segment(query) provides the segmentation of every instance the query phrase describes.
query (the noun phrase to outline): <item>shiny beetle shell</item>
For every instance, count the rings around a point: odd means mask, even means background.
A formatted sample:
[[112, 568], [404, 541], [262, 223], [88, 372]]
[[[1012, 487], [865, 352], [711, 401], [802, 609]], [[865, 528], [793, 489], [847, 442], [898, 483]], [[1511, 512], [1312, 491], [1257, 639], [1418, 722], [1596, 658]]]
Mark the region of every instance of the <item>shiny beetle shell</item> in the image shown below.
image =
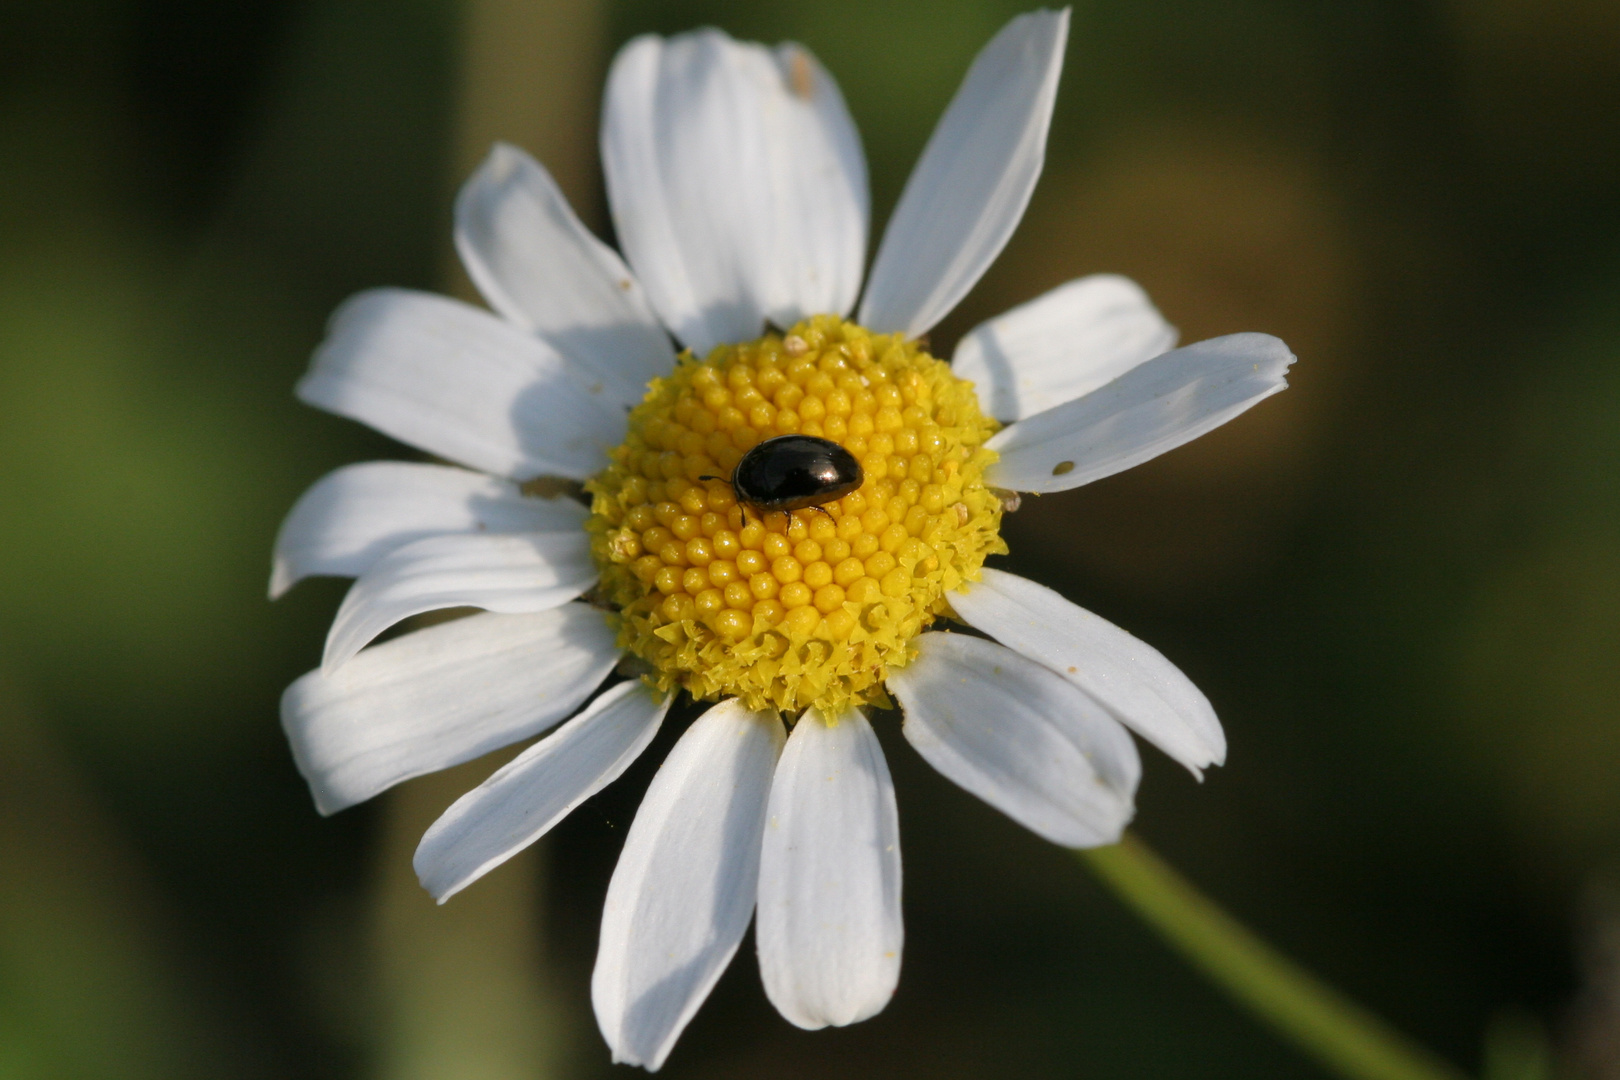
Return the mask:
[[818, 506], [835, 500], [860, 487], [864, 478], [860, 464], [850, 452], [836, 442], [808, 435], [790, 434], [765, 440], [747, 451], [739, 461], [732, 475], [732, 486], [739, 501], [761, 511], [787, 511]]

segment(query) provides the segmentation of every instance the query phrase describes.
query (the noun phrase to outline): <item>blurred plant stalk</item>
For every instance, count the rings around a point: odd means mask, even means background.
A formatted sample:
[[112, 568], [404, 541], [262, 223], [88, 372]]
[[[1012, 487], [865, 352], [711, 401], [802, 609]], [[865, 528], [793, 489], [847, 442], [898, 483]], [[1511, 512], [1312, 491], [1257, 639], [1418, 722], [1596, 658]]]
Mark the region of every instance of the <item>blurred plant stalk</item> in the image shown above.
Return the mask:
[[1098, 878], [1195, 966], [1241, 1004], [1332, 1071], [1351, 1080], [1465, 1080], [1465, 1073], [1415, 1043], [1269, 946], [1188, 882], [1136, 837], [1128, 832], [1117, 845], [1076, 852]]
[[544, 1080], [561, 1074], [566, 1029], [546, 968], [543, 941], [542, 854], [537, 846], [441, 907], [418, 884], [410, 859], [422, 834], [450, 802], [485, 778], [494, 765], [481, 760], [404, 784], [387, 797], [371, 913], [371, 944], [378, 995], [371, 1074], [386, 1080]]
[[[569, 1027], [546, 967], [542, 879], [546, 844], [535, 845], [444, 906], [437, 906], [417, 881], [410, 858], [423, 832], [455, 799], [485, 779], [498, 763], [483, 759], [406, 783], [387, 796], [371, 907], [373, 956], [380, 1009], [374, 1074], [386, 1080], [543, 1080], [563, 1072]], [[467, 0], [462, 9], [462, 56], [452, 158], [454, 185], [470, 174], [495, 141], [515, 142], [545, 163], [571, 202], [589, 222], [598, 206], [594, 144], [604, 25], [597, 0]], [[449, 292], [476, 300], [451, 251], [446, 251], [444, 278]]]

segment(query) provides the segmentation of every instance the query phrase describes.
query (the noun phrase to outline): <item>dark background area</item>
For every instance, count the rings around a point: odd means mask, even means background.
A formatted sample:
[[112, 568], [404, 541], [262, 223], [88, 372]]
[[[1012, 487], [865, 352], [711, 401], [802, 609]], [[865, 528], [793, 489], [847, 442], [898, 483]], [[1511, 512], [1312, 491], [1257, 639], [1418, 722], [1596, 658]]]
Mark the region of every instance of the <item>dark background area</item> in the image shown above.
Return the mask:
[[[1081, 490], [1029, 501], [1008, 524], [1009, 563], [1159, 646], [1206, 690], [1227, 725], [1231, 758], [1201, 785], [1150, 750], [1136, 828], [1190, 877], [1276, 944], [1435, 1050], [1477, 1073], [1487, 1043], [1545, 1038], [1568, 1076], [1620, 1077], [1620, 866], [1620, 6], [1598, 0], [1421, 3], [1147, 0], [1077, 8], [1046, 171], [1023, 227], [985, 281], [933, 337], [941, 352], [978, 321], [1084, 272], [1119, 271], [1140, 280], [1187, 341], [1245, 329], [1277, 333], [1300, 355], [1289, 391], [1193, 446]], [[380, 436], [298, 405], [290, 394], [333, 306], [363, 286], [439, 284], [447, 257], [459, 14], [450, 0], [5, 0], [0, 5], [0, 1074], [10, 1078], [382, 1076], [363, 925], [381, 811], [316, 816], [275, 720], [281, 687], [313, 664], [344, 583], [312, 581], [272, 607], [263, 597], [275, 527], [303, 487], [339, 463], [404, 453]], [[907, 968], [891, 1008], [850, 1030], [803, 1034], [773, 1014], [745, 948], [670, 1060], [670, 1077], [1323, 1076], [1187, 969], [1065, 853], [1034, 838], [925, 769], [889, 723], [881, 725], [900, 796], [906, 863]], [[1019, 7], [995, 0], [903, 4], [868, 0], [618, 0], [605, 10], [600, 66], [629, 35], [717, 23], [741, 38], [803, 40], [840, 81], [869, 153], [877, 227], [976, 49]], [[564, 1009], [570, 1076], [612, 1072], [589, 1015], [587, 987], [602, 897], [626, 825], [661, 753], [657, 750], [557, 830], [546, 861], [546, 965]]]

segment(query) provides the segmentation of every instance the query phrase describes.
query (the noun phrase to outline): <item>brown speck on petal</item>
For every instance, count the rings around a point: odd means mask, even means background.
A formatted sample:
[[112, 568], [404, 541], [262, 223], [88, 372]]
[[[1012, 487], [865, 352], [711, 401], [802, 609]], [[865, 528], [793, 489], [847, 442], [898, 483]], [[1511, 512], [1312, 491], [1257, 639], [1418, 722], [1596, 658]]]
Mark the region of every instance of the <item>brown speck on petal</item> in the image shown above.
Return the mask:
[[813, 70], [806, 54], [801, 51], [794, 51], [789, 66], [789, 81], [792, 93], [800, 99], [809, 100], [813, 95], [815, 87]]

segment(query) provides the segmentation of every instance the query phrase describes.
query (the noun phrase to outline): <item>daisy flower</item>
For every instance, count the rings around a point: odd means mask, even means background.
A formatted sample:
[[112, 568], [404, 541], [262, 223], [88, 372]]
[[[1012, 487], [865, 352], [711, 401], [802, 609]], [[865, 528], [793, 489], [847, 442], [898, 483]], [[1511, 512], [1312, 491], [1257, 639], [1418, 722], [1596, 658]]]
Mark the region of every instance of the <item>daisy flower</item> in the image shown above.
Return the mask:
[[[1046, 839], [1075, 848], [1114, 842], [1131, 816], [1140, 766], [1131, 730], [1195, 772], [1225, 759], [1225, 736], [1207, 700], [1161, 653], [1037, 583], [983, 565], [1017, 496], [1075, 488], [1173, 449], [1282, 389], [1292, 354], [1274, 337], [1243, 333], [1173, 350], [1176, 335], [1135, 284], [1113, 275], [1078, 279], [972, 330], [947, 364], [930, 355], [924, 336], [971, 289], [1017, 226], [1041, 169], [1068, 28], [1067, 10], [1016, 17], [978, 55], [911, 175], [861, 290], [869, 212], [864, 154], [836, 84], [804, 47], [739, 44], [716, 30], [632, 40], [611, 65], [600, 145], [621, 257], [581, 225], [544, 169], [516, 148], [497, 146], [456, 200], [456, 246], [491, 311], [423, 292], [378, 288], [339, 308], [297, 392], [305, 402], [363, 423], [452, 464], [381, 462], [345, 466], [321, 480], [293, 508], [277, 539], [271, 595], [313, 574], [357, 577], [333, 621], [322, 665], [285, 692], [282, 722], [321, 813], [334, 813], [399, 783], [556, 728], [455, 803], [424, 836], [414, 861], [424, 887], [442, 901], [511, 857], [622, 772], [652, 741], [678, 692], [712, 704], [681, 734], [640, 804], [607, 892], [591, 995], [614, 1060], [658, 1068], [754, 922], [764, 989], [783, 1017], [804, 1028], [849, 1024], [881, 1011], [897, 987], [903, 936], [895, 792], [868, 711], [899, 706], [905, 739], [942, 774]], [[764, 440], [794, 433], [838, 444], [860, 465], [861, 485], [816, 507], [771, 511], [731, 482], [740, 458]], [[382, 632], [413, 615], [457, 607], [483, 611], [371, 645]], [[563, 480], [589, 498], [541, 497]]]

